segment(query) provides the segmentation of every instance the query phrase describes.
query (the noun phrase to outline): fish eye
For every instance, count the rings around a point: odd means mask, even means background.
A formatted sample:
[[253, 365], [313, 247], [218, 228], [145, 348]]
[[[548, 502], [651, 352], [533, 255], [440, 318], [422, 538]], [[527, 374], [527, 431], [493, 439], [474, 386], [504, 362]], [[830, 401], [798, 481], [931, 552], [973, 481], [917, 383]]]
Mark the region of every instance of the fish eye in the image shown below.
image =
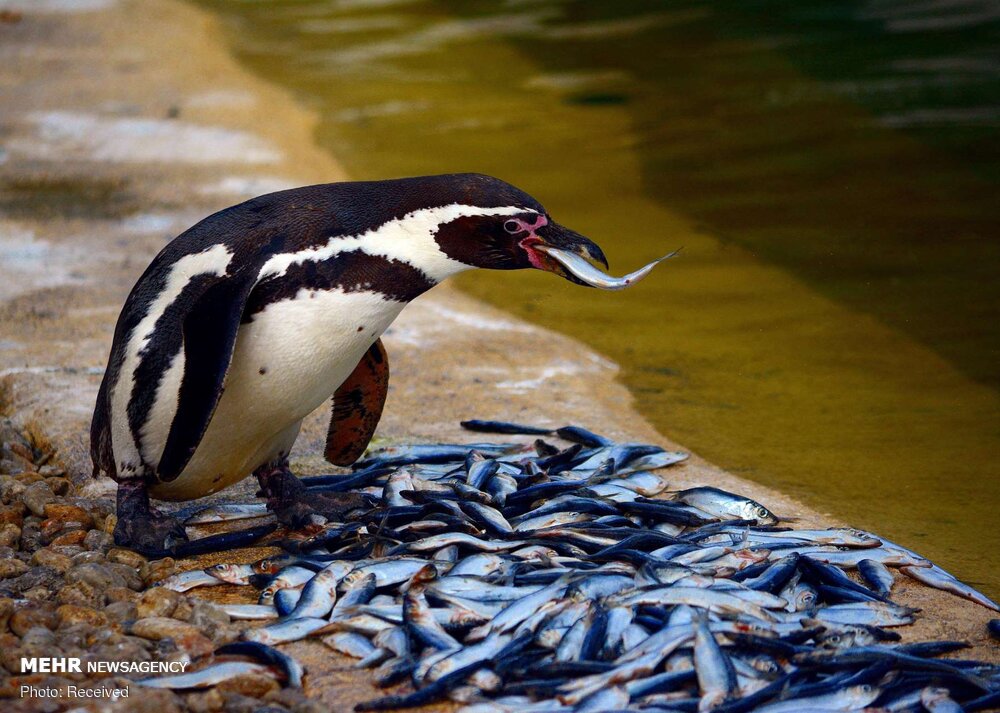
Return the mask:
[[503, 225], [505, 231], [511, 234], [515, 234], [521, 231], [521, 227], [518, 221], [512, 220], [506, 220]]
[[769, 513], [767, 509], [762, 506], [758, 508], [757, 512], [759, 517], [765, 517], [769, 516]]
[[828, 641], [834, 644], [839, 644], [841, 641], [841, 636], [839, 635], [833, 635], [828, 638]]

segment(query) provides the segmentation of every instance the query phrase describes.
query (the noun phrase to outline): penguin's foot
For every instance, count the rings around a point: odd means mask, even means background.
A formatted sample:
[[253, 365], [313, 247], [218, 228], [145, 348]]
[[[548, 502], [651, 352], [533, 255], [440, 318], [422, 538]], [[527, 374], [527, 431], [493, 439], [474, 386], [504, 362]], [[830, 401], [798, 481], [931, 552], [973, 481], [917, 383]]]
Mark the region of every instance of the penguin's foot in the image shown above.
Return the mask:
[[317, 515], [327, 520], [343, 521], [349, 512], [367, 507], [369, 503], [361, 494], [350, 492], [310, 493], [300, 479], [291, 472], [285, 462], [277, 465], [261, 467], [255, 472], [269, 510], [273, 512], [280, 523], [295, 529], [299, 529], [316, 521]]
[[146, 485], [141, 479], [120, 481], [117, 493], [117, 521], [113, 534], [115, 544], [135, 551], [148, 556], [161, 556], [174, 550], [176, 546], [188, 540], [182, 523], [175, 518], [160, 512], [151, 506]]

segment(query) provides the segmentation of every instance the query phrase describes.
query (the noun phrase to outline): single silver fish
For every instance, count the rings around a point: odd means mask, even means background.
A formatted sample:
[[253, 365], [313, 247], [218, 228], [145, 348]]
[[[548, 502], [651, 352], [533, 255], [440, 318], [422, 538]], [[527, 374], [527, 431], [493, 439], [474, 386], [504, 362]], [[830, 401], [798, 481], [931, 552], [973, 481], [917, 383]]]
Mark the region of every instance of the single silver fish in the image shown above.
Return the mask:
[[694, 627], [694, 658], [693, 662], [697, 677], [700, 694], [698, 711], [712, 710], [733, 697], [738, 691], [736, 671], [730, 658], [722, 651], [709, 627], [706, 617], [702, 614], [696, 617]]
[[852, 602], [850, 603], [833, 605], [819, 608], [811, 613], [811, 617], [825, 623], [887, 627], [901, 626], [913, 623], [914, 619], [913, 614], [915, 610], [905, 607], [893, 604], [881, 602]]
[[198, 689], [212, 687], [222, 682], [236, 677], [250, 674], [259, 675], [273, 675], [273, 670], [270, 666], [244, 661], [227, 661], [214, 664], [199, 670], [175, 675], [137, 680], [136, 684], [150, 688], [185, 689]]
[[773, 703], [763, 705], [754, 709], [755, 713], [803, 713], [807, 711], [835, 711], [858, 710], [862, 709], [877, 698], [881, 694], [881, 689], [868, 685], [858, 685], [844, 688], [838, 691], [817, 696], [794, 698], [794, 688], [785, 695], [787, 699]]
[[233, 619], [238, 620], [264, 620], [278, 617], [278, 613], [273, 606], [254, 604], [233, 604], [221, 603], [217, 605]]
[[727, 518], [754, 520], [761, 524], [773, 525], [779, 522], [779, 518], [772, 513], [765, 507], [752, 499], [717, 488], [708, 486], [702, 486], [685, 490], [674, 493], [673, 499], [699, 509], [716, 517]]
[[890, 570], [881, 562], [870, 559], [865, 559], [858, 562], [858, 570], [865, 582], [874, 590], [883, 596], [888, 596], [891, 592], [894, 582], [894, 577]]
[[[326, 617], [330, 612], [337, 598], [336, 590], [339, 582], [341, 567], [331, 566], [320, 571], [308, 582], [304, 585], [301, 596], [289, 616], [293, 618], [319, 618]], [[336, 566], [340, 563], [332, 563]]]
[[219, 504], [208, 506], [197, 511], [184, 520], [184, 525], [194, 525], [233, 521], [261, 517], [270, 515], [265, 503], [247, 503], [245, 504]]
[[185, 592], [197, 587], [206, 586], [216, 586], [224, 584], [224, 581], [203, 570], [191, 570], [185, 572], [174, 574], [158, 583], [158, 586], [178, 592]]
[[328, 625], [327, 620], [319, 618], [301, 618], [288, 619], [258, 628], [246, 630], [243, 634], [244, 640], [274, 645], [296, 641], [307, 637], [321, 630]]
[[995, 611], [1000, 611], [1000, 605], [973, 588], [963, 583], [953, 576], [936, 565], [928, 567], [905, 566], [900, 568], [903, 573], [916, 580], [935, 588], [950, 592], [958, 596], [986, 607]]
[[619, 290], [624, 289], [644, 278], [659, 263], [675, 256], [677, 251], [671, 253], [651, 262], [639, 269], [620, 278], [616, 278], [605, 273], [593, 265], [580, 255], [547, 245], [537, 244], [533, 248], [548, 255], [559, 263], [574, 277], [589, 286], [606, 290]]
[[363, 659], [373, 653], [377, 649], [367, 637], [355, 632], [348, 632], [344, 631], [328, 635], [321, 638], [322, 642], [331, 649], [339, 653], [356, 658]]

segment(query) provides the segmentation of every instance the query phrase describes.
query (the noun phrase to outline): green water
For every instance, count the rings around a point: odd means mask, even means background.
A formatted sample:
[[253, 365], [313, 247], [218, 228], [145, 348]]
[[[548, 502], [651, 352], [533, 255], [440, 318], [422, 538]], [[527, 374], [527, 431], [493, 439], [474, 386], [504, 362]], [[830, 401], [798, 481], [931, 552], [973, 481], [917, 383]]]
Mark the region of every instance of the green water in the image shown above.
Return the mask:
[[539, 273], [478, 273], [459, 280], [466, 291], [534, 321], [570, 333], [618, 361], [643, 413], [666, 434], [732, 471], [790, 492], [817, 508], [900, 541], [939, 561], [994, 596], [1000, 595], [1000, 536], [995, 525], [1000, 492], [1000, 194], [1000, 28], [990, 4], [902, 2], [647, 2], [395, 0], [200, 0], [223, 17], [234, 50], [253, 70], [290, 88], [323, 117], [318, 137], [358, 179], [475, 170], [503, 177], [537, 196], [557, 219], [600, 242], [618, 274], [682, 245], [684, 255], [623, 294], [586, 291]]

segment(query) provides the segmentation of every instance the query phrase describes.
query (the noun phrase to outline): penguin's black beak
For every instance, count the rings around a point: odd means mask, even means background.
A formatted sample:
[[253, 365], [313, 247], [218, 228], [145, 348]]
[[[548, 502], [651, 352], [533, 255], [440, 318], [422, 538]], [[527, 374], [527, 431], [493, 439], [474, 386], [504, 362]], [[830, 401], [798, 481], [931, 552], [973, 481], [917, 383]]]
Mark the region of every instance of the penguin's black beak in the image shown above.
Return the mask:
[[[530, 242], [546, 245], [577, 254], [589, 260], [599, 263], [607, 268], [608, 262], [601, 248], [594, 242], [582, 235], [557, 223], [551, 222], [536, 229], [534, 233], [537, 239]], [[535, 267], [558, 274], [570, 281], [581, 285], [585, 284], [567, 272], [562, 265], [541, 251], [530, 250], [530, 244], [524, 246], [531, 251], [532, 262]]]

